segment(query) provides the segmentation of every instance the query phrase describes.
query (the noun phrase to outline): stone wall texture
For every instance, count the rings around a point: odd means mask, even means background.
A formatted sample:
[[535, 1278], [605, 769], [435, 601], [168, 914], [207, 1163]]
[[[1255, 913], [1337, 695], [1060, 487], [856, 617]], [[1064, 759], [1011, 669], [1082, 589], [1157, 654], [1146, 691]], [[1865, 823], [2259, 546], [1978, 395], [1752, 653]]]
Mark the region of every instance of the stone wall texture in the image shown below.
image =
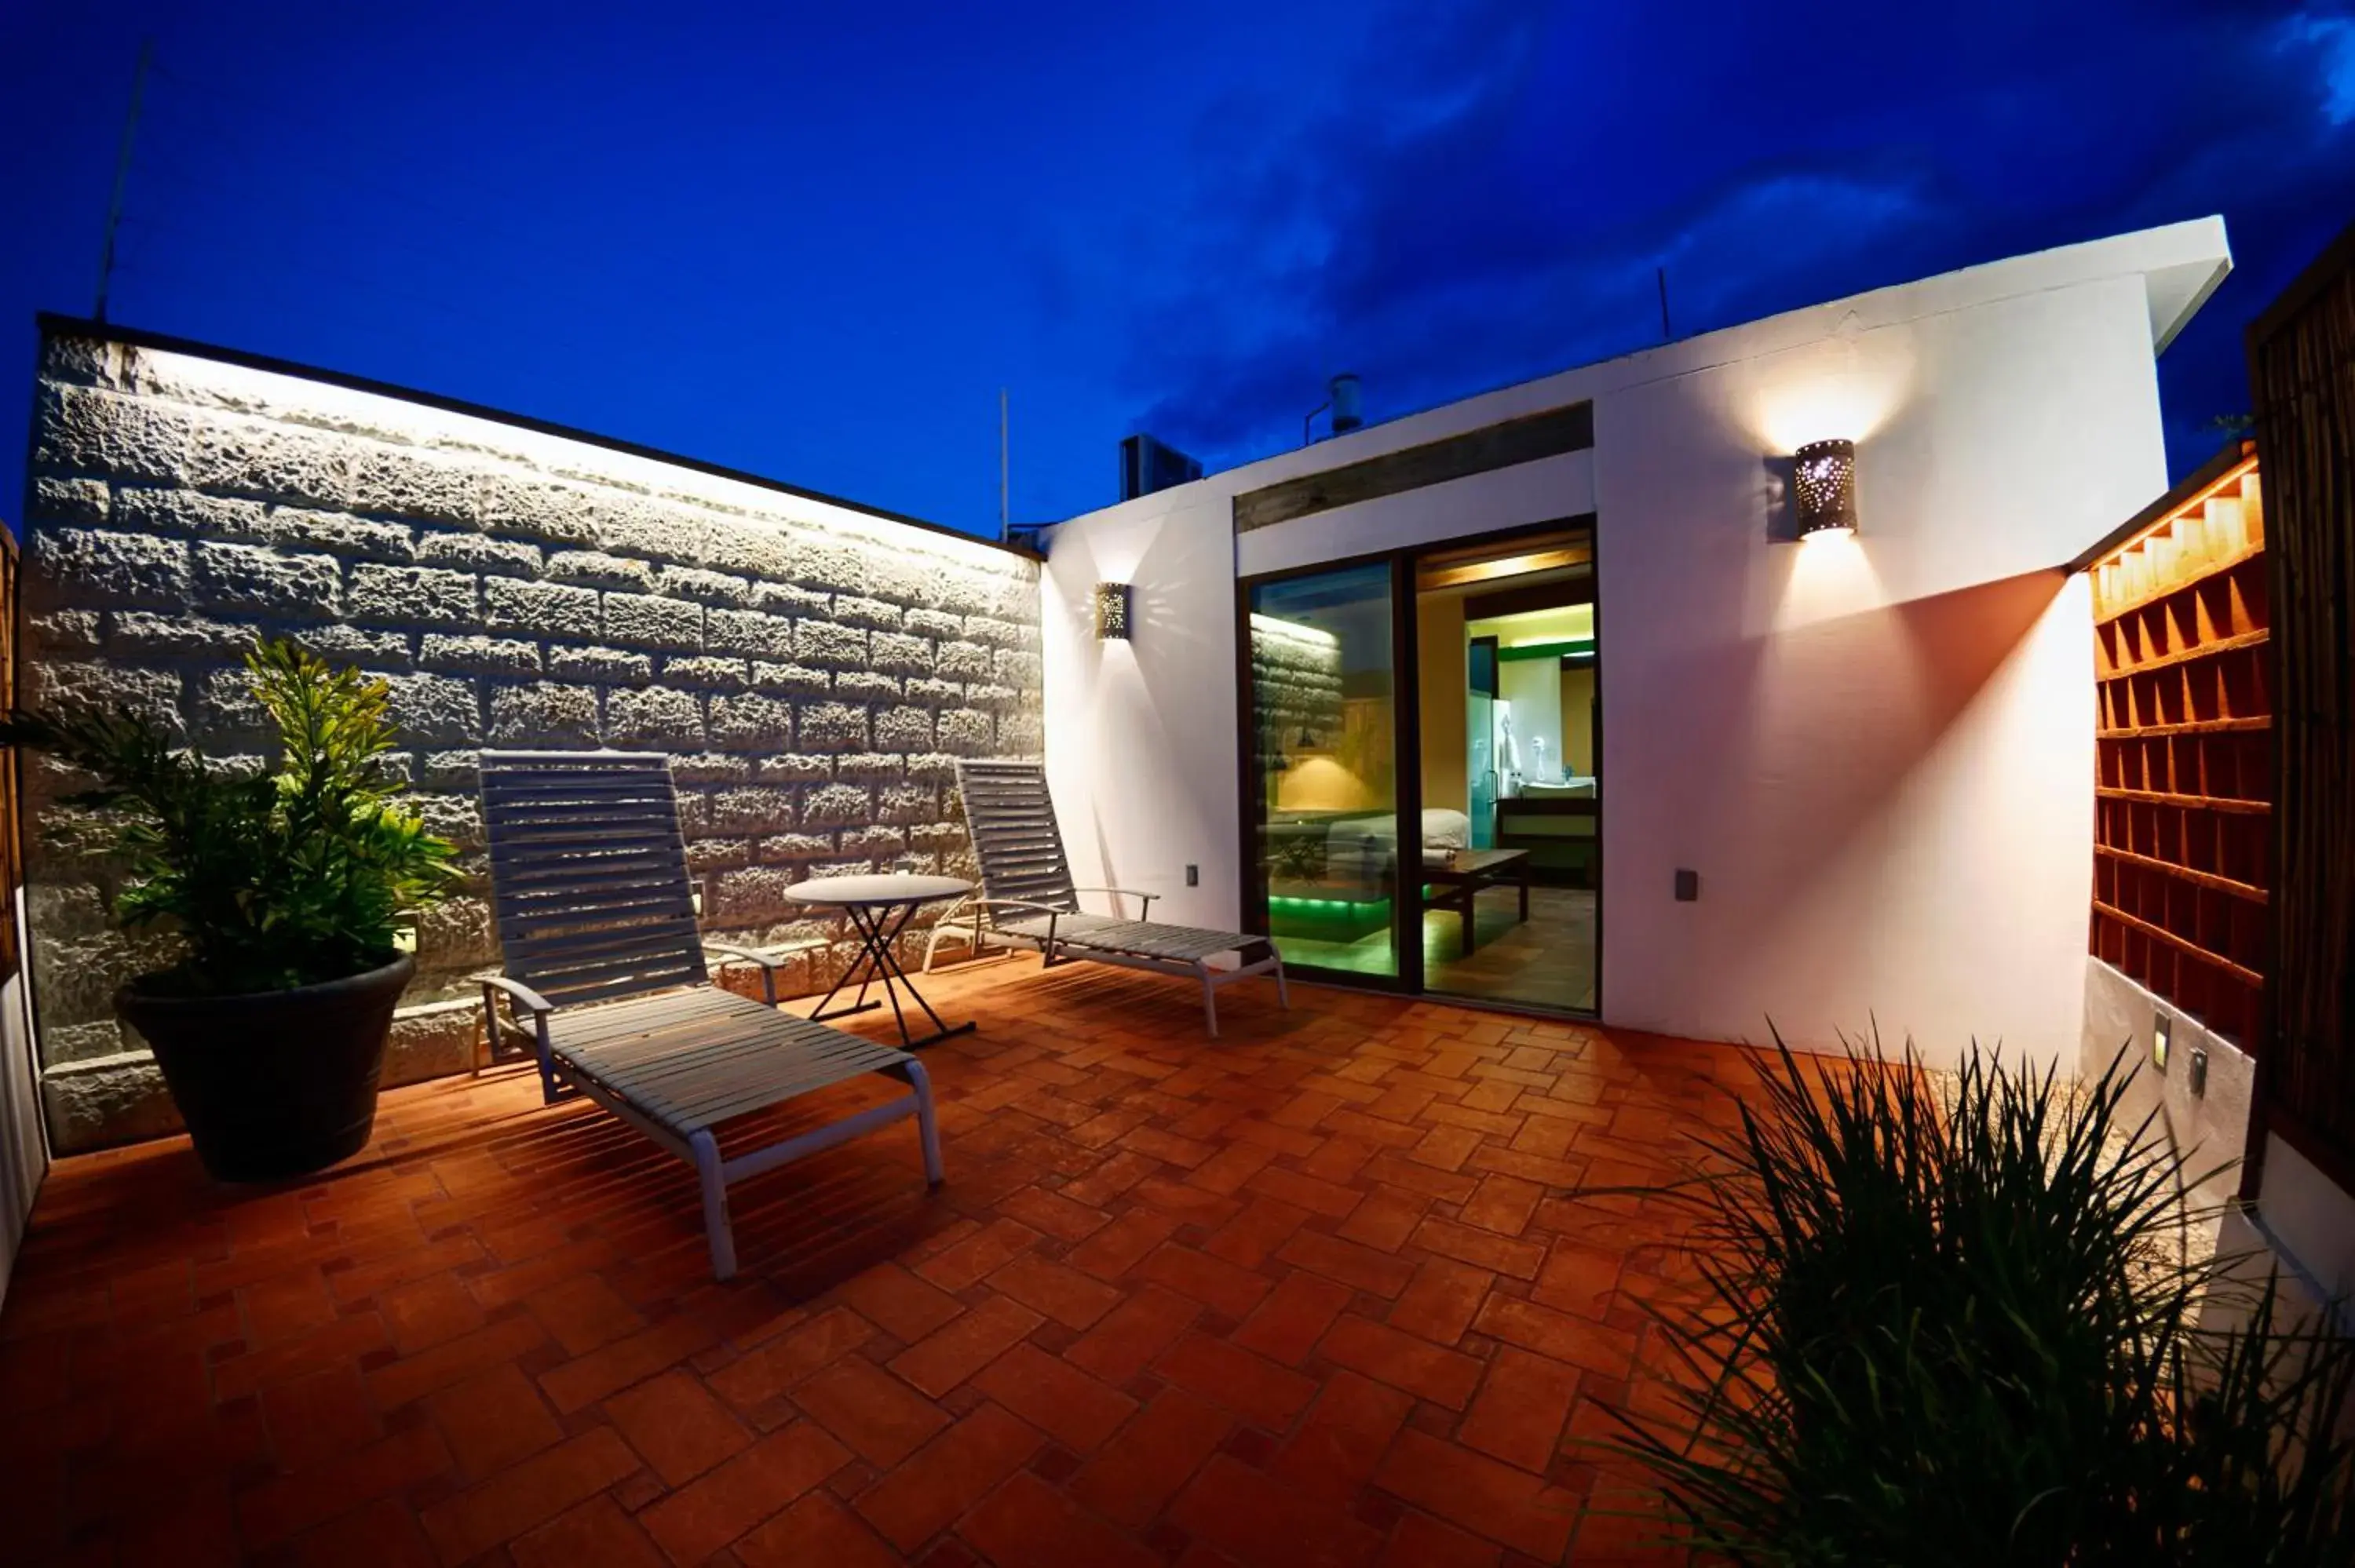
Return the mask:
[[[1039, 756], [1042, 744], [1037, 562], [1028, 557], [852, 509], [394, 397], [123, 343], [51, 335], [40, 362], [24, 546], [23, 698], [36, 706], [100, 705], [152, 714], [213, 756], [263, 760], [268, 740], [240, 662], [257, 633], [284, 633], [389, 682], [416, 810], [461, 847], [467, 883], [420, 928], [420, 978], [396, 1025], [389, 1084], [464, 1069], [475, 1024], [464, 976], [496, 963], [476, 788], [476, 748], [613, 747], [670, 753], [709, 931], [759, 942], [825, 938], [791, 977], [805, 991], [828, 981], [849, 953], [840, 927], [799, 920], [782, 890], [806, 876], [877, 869], [965, 869], [970, 854], [953, 794], [956, 756]], [[91, 825], [56, 798], [74, 781], [34, 760], [26, 779], [31, 957], [52, 1139], [63, 1152], [171, 1130], [176, 1122], [144, 1045], [112, 1014], [113, 988], [168, 959], [167, 944], [111, 930], [108, 874], [73, 853]]]
[[1327, 632], [1255, 614], [1252, 621], [1251, 652], [1257, 705], [1257, 732], [1263, 766], [1293, 746], [1295, 736], [1305, 729], [1331, 740], [1342, 728], [1344, 688], [1342, 654], [1338, 641]]

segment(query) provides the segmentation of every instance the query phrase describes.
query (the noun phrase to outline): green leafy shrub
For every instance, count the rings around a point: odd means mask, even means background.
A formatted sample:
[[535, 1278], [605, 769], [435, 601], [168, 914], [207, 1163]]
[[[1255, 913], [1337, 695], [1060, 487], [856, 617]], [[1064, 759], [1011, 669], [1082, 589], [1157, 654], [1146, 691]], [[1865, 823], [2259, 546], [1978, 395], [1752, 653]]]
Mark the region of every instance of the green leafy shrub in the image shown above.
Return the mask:
[[1615, 1446], [1651, 1467], [1682, 1540], [1708, 1560], [1757, 1564], [2305, 1563], [2355, 1562], [2355, 1451], [2349, 1439], [2355, 1345], [2328, 1321], [2288, 1327], [2274, 1284], [2236, 1286], [2233, 1259], [2188, 1243], [2187, 1181], [2187, 1159], [2146, 1121], [2128, 1128], [2115, 1119], [2127, 1084], [2118, 1065], [2082, 1088], [1974, 1052], [1951, 1081], [1856, 1050], [1804, 1069], [1778, 1038], [1733, 1128], [1705, 1139], [1704, 1171], [1672, 1193], [1698, 1209], [1691, 1242], [1700, 1304], [1656, 1308], [1656, 1330], [1676, 1355], [1671, 1415], [1623, 1416], [1631, 1436]]
[[115, 831], [106, 853], [123, 861], [128, 877], [113, 909], [123, 927], [175, 932], [186, 946], [180, 963], [150, 983], [183, 994], [228, 995], [284, 989], [346, 977], [390, 961], [404, 916], [444, 895], [453, 874], [453, 847], [394, 804], [400, 789], [382, 761], [397, 742], [384, 682], [330, 665], [289, 640], [261, 641], [246, 659], [255, 694], [280, 733], [280, 758], [274, 773], [250, 775], [202, 757], [144, 717], [102, 711], [66, 715], [18, 712], [0, 726], [0, 743], [46, 749], [97, 780], [67, 801], [112, 812]]

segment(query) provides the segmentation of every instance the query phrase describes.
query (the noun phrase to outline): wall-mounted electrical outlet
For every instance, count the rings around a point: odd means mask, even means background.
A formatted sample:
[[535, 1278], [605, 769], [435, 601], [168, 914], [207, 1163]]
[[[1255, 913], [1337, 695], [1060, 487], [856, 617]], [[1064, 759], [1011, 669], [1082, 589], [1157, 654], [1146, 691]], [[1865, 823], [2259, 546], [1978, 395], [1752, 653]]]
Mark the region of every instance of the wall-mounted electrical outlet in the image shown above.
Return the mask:
[[1677, 901], [1685, 902], [1698, 901], [1700, 886], [1698, 873], [1694, 870], [1679, 868], [1674, 872], [1674, 896]]
[[2155, 1067], [2163, 1074], [2168, 1064], [2171, 1022], [2166, 1013], [2155, 1013], [2152, 1035], [2152, 1061]]
[[1189, 863], [1185, 866], [1185, 885], [1191, 887], [1199, 885], [1199, 869], [1198, 864]]
[[2190, 1093], [2195, 1097], [2203, 1097], [2206, 1086], [2209, 1054], [2205, 1047], [2194, 1044], [2190, 1049], [2189, 1059], [2188, 1084]]

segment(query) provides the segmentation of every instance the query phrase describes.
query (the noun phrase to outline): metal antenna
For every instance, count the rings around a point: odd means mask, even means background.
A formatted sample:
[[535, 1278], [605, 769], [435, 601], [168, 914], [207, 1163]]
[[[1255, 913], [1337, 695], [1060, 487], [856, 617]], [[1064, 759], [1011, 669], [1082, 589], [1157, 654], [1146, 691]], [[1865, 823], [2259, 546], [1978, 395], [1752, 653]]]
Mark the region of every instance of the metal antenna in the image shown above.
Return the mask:
[[1664, 343], [1673, 341], [1670, 321], [1668, 301], [1664, 265], [1656, 269], [1660, 309], [1662, 339]]
[[1010, 471], [1008, 434], [1009, 423], [1007, 389], [1000, 387], [1000, 543], [1010, 541]]
[[105, 228], [102, 253], [92, 318], [101, 323], [107, 320], [107, 302], [115, 259], [117, 236], [144, 88], [152, 60], [154, 43], [152, 37], [143, 40], [120, 149], [110, 208]]

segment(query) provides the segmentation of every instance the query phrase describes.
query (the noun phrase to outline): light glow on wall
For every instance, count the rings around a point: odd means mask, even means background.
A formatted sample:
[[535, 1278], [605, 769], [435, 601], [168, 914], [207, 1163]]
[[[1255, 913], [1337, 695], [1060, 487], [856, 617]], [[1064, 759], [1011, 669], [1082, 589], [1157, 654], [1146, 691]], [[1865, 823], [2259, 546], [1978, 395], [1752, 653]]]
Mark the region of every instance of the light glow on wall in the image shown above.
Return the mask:
[[[152, 395], [326, 431], [355, 443], [376, 441], [392, 450], [424, 448], [437, 460], [462, 465], [479, 457], [486, 475], [502, 462], [523, 461], [554, 482], [574, 480], [706, 507], [737, 520], [779, 527], [801, 525], [903, 550], [910, 546], [909, 524], [847, 506], [606, 447], [596, 442], [321, 380], [143, 345], [135, 353], [137, 386]], [[972, 535], [927, 530], [919, 547], [923, 553], [963, 565], [995, 567], [1006, 560], [1003, 551]]]
[[1747, 396], [1748, 424], [1765, 453], [1791, 453], [1812, 442], [1839, 438], [1862, 443], [1885, 427], [1911, 393], [1913, 376], [1911, 354], [1902, 348], [1903, 334], [1858, 332], [1850, 316], [1838, 335], [1797, 350], [1762, 358], [1754, 366], [1757, 376]]
[[1251, 624], [1253, 634], [1334, 647], [1338, 647], [1338, 638], [1334, 634], [1317, 628], [1255, 612], [1251, 615]]
[[1802, 548], [1778, 552], [1790, 564], [1774, 621], [1774, 630], [1785, 631], [1840, 617], [1879, 609], [1885, 605], [1886, 593], [1857, 534], [1848, 531], [1824, 531], [1808, 536]]
[[1370, 809], [1382, 803], [1373, 799], [1364, 780], [1335, 757], [1321, 753], [1297, 758], [1278, 781], [1276, 808], [1285, 811], [1346, 811]]

